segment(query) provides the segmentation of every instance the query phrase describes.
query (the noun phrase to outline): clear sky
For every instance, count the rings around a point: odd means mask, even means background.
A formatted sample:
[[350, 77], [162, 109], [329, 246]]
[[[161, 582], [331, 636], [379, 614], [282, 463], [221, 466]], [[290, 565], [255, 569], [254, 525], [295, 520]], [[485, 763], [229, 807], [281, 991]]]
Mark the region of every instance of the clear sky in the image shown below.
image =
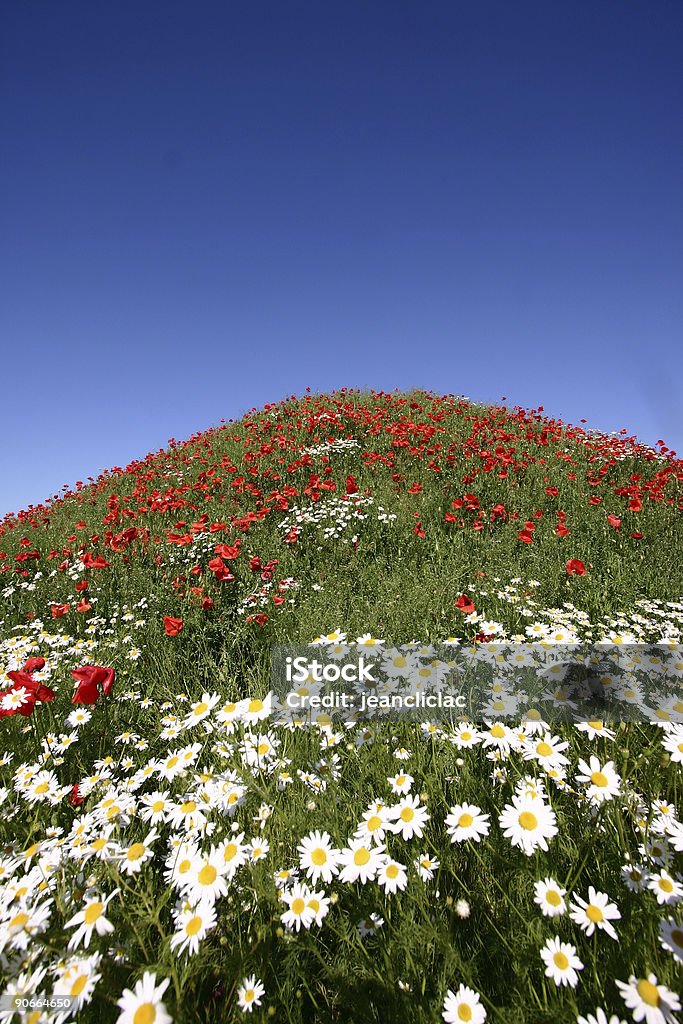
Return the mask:
[[0, 18], [1, 363], [0, 513], [38, 502], [60, 488], [262, 404], [303, 390], [362, 385], [385, 389], [415, 386], [546, 409], [547, 413], [609, 431], [622, 428], [683, 451], [682, 315], [683, 5], [679, 0], [499, 0], [292, 2], [33, 0], [4, 4]]

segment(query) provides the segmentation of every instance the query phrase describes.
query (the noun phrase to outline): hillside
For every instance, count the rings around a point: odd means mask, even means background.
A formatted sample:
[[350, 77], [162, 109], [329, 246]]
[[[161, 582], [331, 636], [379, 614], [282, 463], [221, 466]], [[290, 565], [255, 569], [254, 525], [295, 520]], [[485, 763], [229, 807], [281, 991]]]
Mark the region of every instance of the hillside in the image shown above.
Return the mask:
[[283, 400], [102, 475], [29, 510], [4, 516], [0, 529], [0, 730], [2, 821], [0, 825], [0, 970], [5, 989], [73, 996], [65, 1015], [34, 1020], [113, 1020], [129, 1011], [133, 1023], [241, 1019], [244, 1013], [286, 1021], [431, 1021], [572, 1022], [599, 1007], [625, 1016], [642, 1004], [673, 1020], [683, 954], [681, 785], [683, 706], [674, 686], [660, 722], [566, 724], [482, 721], [429, 728], [402, 719], [364, 730], [349, 724], [269, 724], [270, 658], [274, 645], [316, 643], [321, 650], [408, 645], [568, 644], [655, 645], [677, 652], [683, 626], [683, 462], [660, 441], [655, 450], [626, 435], [609, 436], [544, 417], [543, 410], [480, 406], [458, 396], [343, 391]]

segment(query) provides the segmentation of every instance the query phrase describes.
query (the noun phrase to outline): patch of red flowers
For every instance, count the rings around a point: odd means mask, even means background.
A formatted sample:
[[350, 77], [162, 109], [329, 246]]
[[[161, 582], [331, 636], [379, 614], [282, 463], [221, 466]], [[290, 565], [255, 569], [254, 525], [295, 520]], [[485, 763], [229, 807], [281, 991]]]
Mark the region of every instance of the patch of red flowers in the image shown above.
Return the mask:
[[[37, 703], [54, 701], [55, 694], [53, 690], [33, 678], [33, 673], [42, 669], [45, 665], [45, 660], [41, 657], [33, 657], [28, 659], [21, 670], [7, 672], [7, 676], [13, 684], [11, 688], [2, 692], [2, 698], [10, 698], [5, 701], [6, 707], [0, 707], [0, 718], [11, 716], [18, 713], [25, 717], [31, 715]], [[11, 695], [18, 695], [22, 702], [15, 706], [11, 706]]]

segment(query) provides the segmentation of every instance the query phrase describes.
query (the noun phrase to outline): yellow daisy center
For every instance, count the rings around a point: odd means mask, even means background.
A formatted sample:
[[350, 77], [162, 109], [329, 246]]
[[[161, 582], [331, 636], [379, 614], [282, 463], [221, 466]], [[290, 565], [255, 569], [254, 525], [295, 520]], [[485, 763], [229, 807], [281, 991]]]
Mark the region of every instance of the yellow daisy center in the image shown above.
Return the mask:
[[200, 916], [193, 916], [187, 923], [185, 926], [185, 931], [188, 936], [194, 936], [201, 930], [202, 924], [202, 920]]
[[157, 1015], [155, 1006], [149, 1001], [138, 1006], [133, 1017], [133, 1024], [154, 1024]]
[[98, 901], [91, 904], [85, 909], [84, 918], [85, 923], [89, 925], [94, 924], [101, 915], [104, 908], [103, 902]]
[[639, 996], [647, 1005], [655, 1007], [659, 1005], [660, 997], [656, 986], [646, 979], [642, 979], [638, 981], [636, 988]]
[[80, 974], [71, 986], [70, 995], [75, 996], [79, 996], [83, 992], [88, 980], [88, 974]]

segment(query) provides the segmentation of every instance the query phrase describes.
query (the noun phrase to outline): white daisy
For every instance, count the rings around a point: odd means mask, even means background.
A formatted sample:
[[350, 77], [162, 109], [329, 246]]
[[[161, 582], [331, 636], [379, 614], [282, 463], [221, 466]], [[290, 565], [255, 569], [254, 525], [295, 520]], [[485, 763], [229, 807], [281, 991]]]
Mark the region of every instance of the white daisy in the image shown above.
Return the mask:
[[120, 891], [117, 887], [104, 900], [98, 895], [88, 898], [83, 909], [66, 922], [65, 927], [69, 928], [78, 926], [68, 943], [68, 949], [76, 948], [83, 941], [84, 947], [88, 947], [94, 930], [100, 936], [114, 932], [114, 926], [106, 919], [105, 912], [108, 904]]
[[558, 988], [560, 985], [576, 987], [578, 981], [578, 971], [583, 969], [584, 965], [576, 955], [576, 950], [573, 945], [561, 942], [560, 938], [556, 936], [554, 939], [548, 939], [540, 952], [541, 957], [546, 965], [545, 975], [553, 980]]
[[563, 915], [566, 911], [566, 904], [564, 897], [566, 894], [566, 889], [562, 888], [554, 879], [547, 877], [541, 881], [537, 881], [534, 886], [534, 901], [540, 908], [544, 916], [552, 918]]
[[662, 984], [658, 984], [656, 975], [651, 973], [645, 978], [639, 978], [634, 975], [630, 975], [628, 983], [617, 980], [615, 982], [627, 1006], [632, 1012], [633, 1019], [638, 1022], [644, 1021], [648, 1024], [675, 1024], [677, 1019], [674, 1015], [674, 1011], [680, 1010], [681, 1004], [678, 995]]
[[178, 950], [178, 954], [186, 951], [191, 955], [197, 953], [200, 941], [204, 938], [208, 931], [216, 926], [216, 916], [214, 904], [208, 901], [201, 901], [195, 905], [184, 906], [176, 916], [176, 931], [171, 939], [170, 948]]
[[543, 802], [540, 797], [515, 795], [511, 804], [506, 805], [500, 816], [499, 822], [505, 836], [511, 840], [512, 844], [519, 847], [529, 856], [538, 848], [548, 851], [547, 840], [552, 838], [557, 834], [556, 819], [551, 807]]
[[412, 796], [408, 795], [398, 804], [390, 809], [391, 816], [394, 820], [392, 831], [397, 834], [401, 833], [403, 840], [408, 840], [415, 836], [419, 838], [423, 837], [423, 827], [430, 817], [426, 809], [420, 805], [418, 796]]
[[116, 1024], [166, 1024], [172, 1024], [172, 1019], [161, 999], [170, 982], [167, 978], [157, 986], [155, 973], [145, 971], [142, 979], [136, 982], [134, 991], [125, 988], [117, 1003], [122, 1011], [118, 1017]]
[[388, 859], [380, 868], [377, 875], [378, 884], [383, 887], [386, 894], [392, 894], [405, 889], [407, 885], [407, 877], [405, 866], [393, 860]]
[[257, 979], [255, 975], [252, 975], [244, 979], [238, 989], [238, 1005], [243, 1012], [252, 1012], [255, 1005], [260, 1007], [262, 998], [265, 993], [265, 989], [261, 981]]
[[596, 929], [605, 931], [612, 939], [617, 940], [618, 936], [610, 921], [620, 919], [621, 915], [616, 905], [610, 902], [607, 894], [596, 891], [594, 887], [590, 885], [587, 902], [576, 895], [570, 906], [570, 917], [590, 938]]
[[298, 847], [300, 868], [305, 871], [314, 884], [321, 878], [328, 884], [332, 881], [333, 876], [337, 873], [338, 850], [332, 847], [331, 839], [328, 833], [316, 830], [303, 838]]
[[479, 993], [461, 983], [456, 993], [449, 989], [444, 1000], [442, 1016], [446, 1024], [462, 1024], [466, 1022], [470, 1024], [483, 1024], [487, 1016], [485, 1008], [481, 1005]]
[[488, 835], [490, 827], [489, 815], [482, 813], [480, 807], [465, 802], [462, 804], [451, 807], [450, 814], [446, 817], [445, 822], [452, 843], [461, 842], [473, 839], [474, 841], [479, 842], [482, 836]]

